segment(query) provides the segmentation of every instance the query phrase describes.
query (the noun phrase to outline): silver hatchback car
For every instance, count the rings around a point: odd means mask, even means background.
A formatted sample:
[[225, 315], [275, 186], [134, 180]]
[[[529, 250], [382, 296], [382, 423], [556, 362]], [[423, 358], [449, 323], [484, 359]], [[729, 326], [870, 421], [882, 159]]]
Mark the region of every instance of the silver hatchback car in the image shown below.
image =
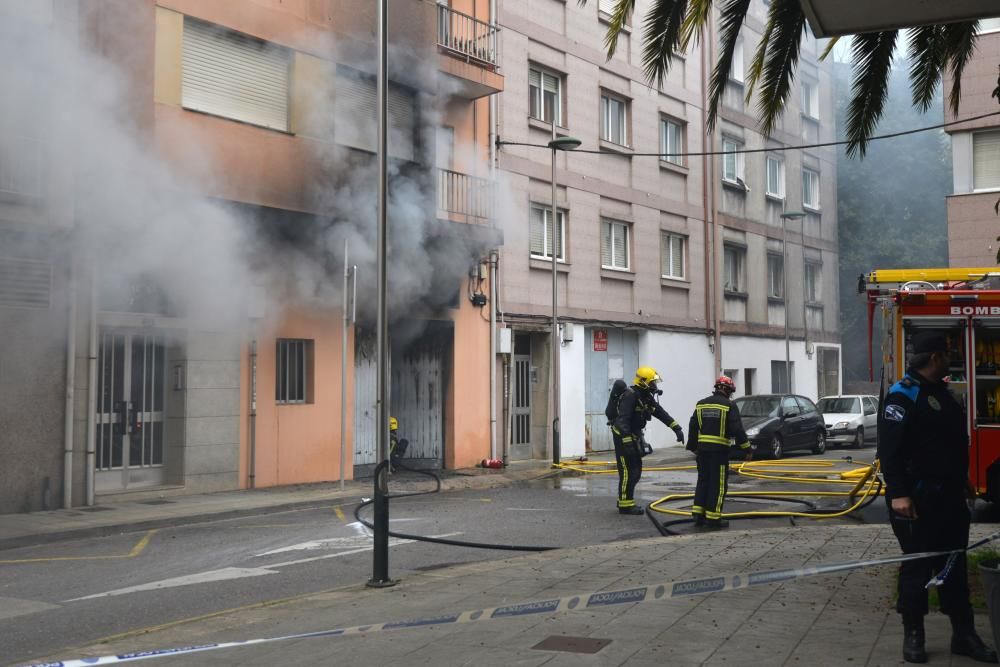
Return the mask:
[[877, 438], [877, 413], [878, 401], [875, 396], [865, 395], [842, 395], [825, 397], [817, 401], [817, 407], [823, 416], [827, 434], [827, 444], [832, 445], [837, 444], [859, 448], [863, 447], [868, 441], [875, 442]]

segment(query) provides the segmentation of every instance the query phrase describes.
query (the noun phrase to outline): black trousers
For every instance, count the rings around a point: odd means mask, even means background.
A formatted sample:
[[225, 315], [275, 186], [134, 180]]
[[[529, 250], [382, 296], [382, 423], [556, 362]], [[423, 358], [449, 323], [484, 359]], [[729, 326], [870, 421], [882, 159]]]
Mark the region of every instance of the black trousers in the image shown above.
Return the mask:
[[729, 461], [730, 452], [728, 448], [699, 446], [696, 455], [697, 468], [698, 474], [692, 511], [693, 514], [704, 515], [707, 520], [717, 520], [721, 518], [726, 493], [728, 489]]
[[[947, 550], [965, 547], [968, 541], [971, 518], [963, 493], [937, 493], [915, 494], [914, 500], [918, 518], [908, 519], [893, 512], [888, 498], [890, 521], [903, 553]], [[899, 577], [897, 611], [905, 616], [922, 616], [928, 613], [928, 597], [926, 585], [933, 575], [944, 567], [948, 556], [902, 562]], [[959, 622], [971, 622], [973, 612], [970, 604], [966, 556], [962, 552], [957, 558], [950, 573], [939, 588], [940, 610]]]
[[[637, 440], [627, 444], [623, 443], [620, 435], [612, 431], [617, 469], [619, 478], [617, 506], [622, 509], [635, 507], [634, 494], [635, 488], [641, 477], [642, 471], [642, 458], [639, 452]], [[634, 434], [635, 438], [641, 437]]]

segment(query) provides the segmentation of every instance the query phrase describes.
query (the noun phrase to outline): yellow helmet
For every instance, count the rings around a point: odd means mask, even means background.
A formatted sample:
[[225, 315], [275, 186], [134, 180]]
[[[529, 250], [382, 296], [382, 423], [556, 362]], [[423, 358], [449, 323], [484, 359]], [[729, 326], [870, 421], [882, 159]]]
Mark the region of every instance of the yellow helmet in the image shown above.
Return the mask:
[[389, 423], [390, 431], [394, 431], [398, 430], [398, 422], [397, 418], [393, 417], [389, 417]]
[[644, 389], [649, 389], [653, 384], [662, 380], [654, 368], [644, 366], [637, 369], [634, 381], [633, 382], [634, 385]]

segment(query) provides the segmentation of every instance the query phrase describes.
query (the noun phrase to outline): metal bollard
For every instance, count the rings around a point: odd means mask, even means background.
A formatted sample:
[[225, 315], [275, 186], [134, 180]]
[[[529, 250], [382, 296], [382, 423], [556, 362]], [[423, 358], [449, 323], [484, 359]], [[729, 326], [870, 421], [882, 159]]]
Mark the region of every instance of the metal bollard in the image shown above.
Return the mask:
[[374, 481], [374, 513], [373, 575], [366, 585], [370, 587], [381, 588], [394, 586], [397, 582], [389, 577], [388, 571], [389, 513], [389, 501], [387, 483], [387, 478], [389, 465], [389, 461], [383, 461], [375, 468]]

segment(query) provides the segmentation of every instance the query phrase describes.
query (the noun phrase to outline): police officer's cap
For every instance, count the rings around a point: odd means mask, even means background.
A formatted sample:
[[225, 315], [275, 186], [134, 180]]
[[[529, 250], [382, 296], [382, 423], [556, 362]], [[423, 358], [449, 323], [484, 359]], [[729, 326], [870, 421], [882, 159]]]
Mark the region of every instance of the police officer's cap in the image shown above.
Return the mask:
[[913, 341], [913, 354], [921, 354], [937, 352], [946, 352], [948, 347], [946, 337], [940, 333], [928, 332], [923, 332], [914, 336]]

